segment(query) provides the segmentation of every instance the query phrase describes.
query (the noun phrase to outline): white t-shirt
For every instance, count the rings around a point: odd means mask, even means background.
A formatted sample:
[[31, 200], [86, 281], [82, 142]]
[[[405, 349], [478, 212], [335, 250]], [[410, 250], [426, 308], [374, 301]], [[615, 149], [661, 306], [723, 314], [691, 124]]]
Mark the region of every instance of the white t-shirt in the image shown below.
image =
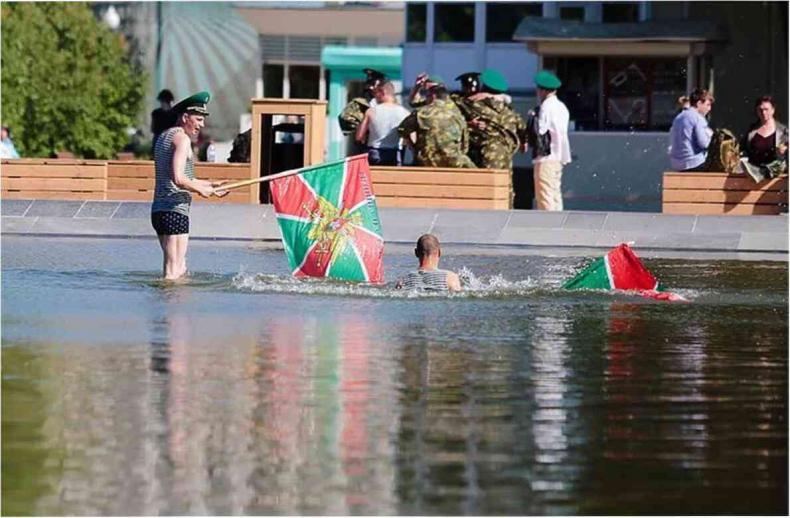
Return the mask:
[[571, 154], [568, 136], [569, 116], [569, 112], [566, 106], [554, 95], [550, 95], [541, 103], [538, 121], [538, 130], [541, 135], [548, 131], [551, 137], [550, 154], [545, 156], [535, 158], [532, 163], [537, 163], [545, 161], [558, 161], [564, 165], [571, 162]]
[[370, 108], [370, 118], [368, 128], [368, 132], [367, 143], [368, 147], [380, 149], [395, 149], [399, 147], [399, 136], [397, 130], [397, 126], [411, 113], [400, 104], [390, 103], [382, 103], [374, 106]]

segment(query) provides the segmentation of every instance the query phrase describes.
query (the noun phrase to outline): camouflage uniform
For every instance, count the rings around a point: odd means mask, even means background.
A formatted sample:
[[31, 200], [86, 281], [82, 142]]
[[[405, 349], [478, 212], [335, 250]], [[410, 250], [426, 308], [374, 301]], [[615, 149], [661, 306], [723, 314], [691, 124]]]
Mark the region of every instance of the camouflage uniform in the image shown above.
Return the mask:
[[341, 129], [344, 133], [354, 133], [363, 120], [366, 112], [372, 105], [375, 105], [375, 101], [370, 101], [363, 97], [358, 97], [351, 100], [344, 108], [338, 118]]
[[421, 107], [402, 121], [398, 128], [399, 134], [405, 139], [409, 139], [412, 132], [416, 132], [417, 136], [415, 147], [415, 153], [417, 164], [421, 166], [434, 167], [475, 168], [474, 164], [466, 154], [468, 147], [468, 131], [463, 116], [451, 100], [435, 99], [432, 103]]
[[509, 106], [500, 100], [489, 98], [473, 101], [467, 97], [453, 95], [452, 97], [467, 121], [477, 120], [485, 124], [485, 129], [470, 127], [470, 143], [468, 155], [479, 168], [512, 170], [513, 156], [526, 139], [526, 124], [523, 118]]

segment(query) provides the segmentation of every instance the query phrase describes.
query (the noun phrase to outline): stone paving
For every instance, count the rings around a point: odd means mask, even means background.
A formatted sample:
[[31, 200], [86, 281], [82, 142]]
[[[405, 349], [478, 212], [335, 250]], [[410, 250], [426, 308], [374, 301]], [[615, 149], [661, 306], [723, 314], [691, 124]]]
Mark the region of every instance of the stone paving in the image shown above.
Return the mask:
[[[606, 249], [623, 242], [633, 241], [636, 250], [672, 251], [679, 257], [692, 256], [691, 252], [703, 252], [713, 256], [731, 257], [734, 252], [745, 257], [751, 254], [767, 254], [786, 261], [788, 248], [788, 216], [691, 216], [628, 212], [586, 212], [578, 211], [550, 212], [521, 210], [488, 211], [438, 209], [381, 209], [380, 214], [385, 240], [392, 243], [413, 243], [421, 233], [434, 232], [444, 244], [531, 247]], [[114, 237], [154, 237], [150, 222], [150, 202], [28, 200], [3, 200], [0, 204], [2, 211], [2, 233], [7, 234]], [[191, 238], [279, 241], [280, 235], [272, 205], [261, 205], [199, 203], [192, 206]]]

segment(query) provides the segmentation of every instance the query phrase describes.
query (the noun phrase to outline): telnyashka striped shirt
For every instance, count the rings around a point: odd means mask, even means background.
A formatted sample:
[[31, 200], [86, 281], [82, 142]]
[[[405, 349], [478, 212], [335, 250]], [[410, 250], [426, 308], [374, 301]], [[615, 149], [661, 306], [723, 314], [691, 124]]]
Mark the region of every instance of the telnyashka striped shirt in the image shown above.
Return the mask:
[[416, 289], [438, 291], [448, 291], [447, 278], [448, 270], [437, 269], [435, 270], [417, 270], [406, 275], [401, 281], [402, 289]]
[[[154, 152], [155, 162], [155, 190], [151, 212], [163, 212], [172, 211], [189, 216], [190, 206], [192, 198], [189, 191], [179, 188], [173, 181], [173, 160], [174, 150], [173, 141], [176, 134], [184, 130], [177, 126], [168, 129], [161, 134], [157, 140]], [[194, 179], [194, 158], [190, 155], [187, 159], [185, 166], [185, 174], [189, 179]]]

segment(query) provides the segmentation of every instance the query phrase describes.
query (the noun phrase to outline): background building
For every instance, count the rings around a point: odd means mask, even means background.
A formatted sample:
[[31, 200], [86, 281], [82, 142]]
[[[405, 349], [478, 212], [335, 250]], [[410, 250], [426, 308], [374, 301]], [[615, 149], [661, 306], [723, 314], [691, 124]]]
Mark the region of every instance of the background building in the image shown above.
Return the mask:
[[[661, 173], [669, 167], [666, 134], [674, 116], [676, 98], [697, 86], [713, 89], [716, 99], [710, 123], [742, 133], [754, 118], [754, 98], [767, 92], [777, 98], [779, 118], [787, 120], [788, 64], [787, 2], [531, 2], [407, 3], [402, 78], [407, 85], [423, 70], [439, 74], [449, 80], [464, 72], [492, 67], [502, 72], [510, 84], [516, 109], [523, 114], [536, 102], [532, 78], [539, 67], [554, 70], [564, 83], [559, 95], [571, 112], [573, 163], [565, 169], [564, 188], [567, 209], [598, 209], [660, 211]], [[516, 207], [531, 207], [531, 170], [529, 156], [518, 154], [515, 161]]]

